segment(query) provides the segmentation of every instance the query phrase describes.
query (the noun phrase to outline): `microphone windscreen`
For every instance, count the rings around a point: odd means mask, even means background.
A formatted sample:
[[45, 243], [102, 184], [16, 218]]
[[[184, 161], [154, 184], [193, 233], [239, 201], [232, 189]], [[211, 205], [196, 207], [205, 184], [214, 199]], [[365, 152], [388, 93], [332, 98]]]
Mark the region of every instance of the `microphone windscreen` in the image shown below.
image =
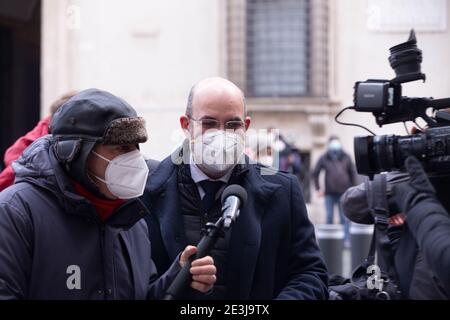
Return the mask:
[[353, 222], [360, 224], [373, 224], [374, 220], [369, 207], [366, 191], [363, 184], [350, 188], [342, 195], [340, 200], [343, 212], [346, 217]]
[[221, 199], [223, 205], [227, 197], [231, 196], [235, 196], [239, 198], [241, 203], [241, 207], [246, 203], [247, 199], [247, 193], [245, 189], [241, 186], [236, 184], [226, 187], [222, 194]]
[[[365, 181], [369, 183], [364, 183], [350, 188], [341, 196], [341, 205], [345, 216], [352, 221], [361, 224], [373, 224], [374, 220], [369, 205], [368, 197], [372, 197], [372, 183], [369, 179]], [[410, 179], [407, 173], [394, 171], [386, 174], [386, 194], [389, 198], [394, 191], [394, 185], [408, 181]], [[399, 213], [394, 211], [389, 206], [389, 213], [394, 214]]]

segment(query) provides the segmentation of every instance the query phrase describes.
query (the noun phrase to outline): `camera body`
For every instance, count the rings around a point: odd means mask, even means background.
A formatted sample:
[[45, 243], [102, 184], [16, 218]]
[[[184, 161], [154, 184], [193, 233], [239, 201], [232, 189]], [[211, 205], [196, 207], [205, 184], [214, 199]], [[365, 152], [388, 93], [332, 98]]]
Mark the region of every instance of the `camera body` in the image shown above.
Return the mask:
[[425, 132], [404, 136], [389, 135], [373, 136], [360, 136], [354, 138], [354, 148], [356, 164], [358, 173], [371, 176], [384, 171], [401, 170], [405, 159], [411, 154], [421, 160], [427, 172], [444, 173], [450, 173], [450, 113], [439, 111], [432, 118], [426, 113], [429, 108], [436, 110], [450, 107], [450, 98], [442, 99], [424, 98], [414, 98], [402, 96], [402, 83], [420, 80], [425, 81], [425, 75], [421, 72], [422, 52], [417, 47], [417, 42], [413, 29], [408, 40], [409, 41], [390, 48], [391, 55], [389, 59], [391, 66], [395, 71], [396, 77], [391, 80], [382, 80], [372, 79], [356, 82], [354, 89], [354, 109], [358, 112], [370, 112], [374, 115], [376, 122], [380, 127], [386, 124], [410, 121], [414, 121], [418, 118], [425, 120], [429, 128]]
[[450, 172], [450, 126], [442, 126], [444, 127], [429, 128], [424, 132], [405, 136], [387, 135], [360, 137], [355, 137], [354, 142], [355, 159], [358, 172], [362, 174], [371, 175], [385, 171], [400, 170], [403, 168], [403, 164], [407, 157], [411, 155], [422, 161], [425, 170], [430, 173], [446, 173]]
[[356, 82], [355, 86], [354, 97], [354, 103], [356, 111], [369, 112], [378, 112], [392, 108], [395, 106], [394, 101], [394, 97], [397, 93], [398, 89], [388, 80], [372, 80], [368, 79], [370, 80]]

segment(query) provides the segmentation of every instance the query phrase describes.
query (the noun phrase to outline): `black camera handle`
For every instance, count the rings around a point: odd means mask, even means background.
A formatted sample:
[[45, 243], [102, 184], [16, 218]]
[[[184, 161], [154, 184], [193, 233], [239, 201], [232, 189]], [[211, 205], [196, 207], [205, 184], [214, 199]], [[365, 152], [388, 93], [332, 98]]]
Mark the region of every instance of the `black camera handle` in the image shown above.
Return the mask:
[[376, 119], [377, 124], [381, 126], [385, 124], [393, 123], [398, 122], [414, 121], [418, 118], [422, 118], [428, 125], [430, 127], [434, 127], [438, 126], [438, 122], [426, 113], [427, 109], [431, 108], [435, 110], [450, 108], [450, 98], [435, 99], [431, 98], [418, 98], [402, 97], [401, 104], [401, 109], [394, 114], [387, 114], [383, 112], [379, 113], [373, 113]]
[[435, 110], [450, 108], [450, 98], [433, 99], [432, 98], [428, 99], [425, 99], [427, 103], [420, 117], [422, 117], [430, 127], [436, 127], [439, 123], [434, 119], [430, 117], [426, 114], [426, 110], [429, 108], [433, 108]]

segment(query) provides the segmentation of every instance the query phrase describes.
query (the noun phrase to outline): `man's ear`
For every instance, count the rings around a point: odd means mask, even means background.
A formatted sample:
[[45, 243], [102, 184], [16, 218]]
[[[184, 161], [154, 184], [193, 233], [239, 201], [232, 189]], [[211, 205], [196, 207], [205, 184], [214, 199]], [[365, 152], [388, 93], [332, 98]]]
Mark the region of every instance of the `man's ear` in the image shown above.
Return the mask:
[[189, 119], [186, 115], [182, 115], [179, 120], [180, 122], [181, 127], [184, 131], [189, 130], [189, 123], [190, 123]]
[[189, 119], [186, 115], [182, 115], [180, 118], [180, 125], [187, 139], [188, 138], [190, 137], [190, 123]]
[[247, 131], [250, 126], [251, 122], [251, 117], [247, 116], [244, 121], [245, 125], [245, 130]]

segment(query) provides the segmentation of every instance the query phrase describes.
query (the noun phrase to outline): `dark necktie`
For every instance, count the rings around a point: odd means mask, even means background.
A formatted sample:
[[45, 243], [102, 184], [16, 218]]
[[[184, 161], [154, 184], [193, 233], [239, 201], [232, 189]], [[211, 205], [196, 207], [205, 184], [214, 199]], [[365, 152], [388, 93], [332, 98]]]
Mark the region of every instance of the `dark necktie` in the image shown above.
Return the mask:
[[203, 189], [205, 193], [204, 198], [203, 196], [202, 202], [204, 209], [208, 212], [212, 207], [214, 203], [217, 192], [223, 187], [225, 183], [221, 181], [215, 181], [206, 180], [199, 182]]

